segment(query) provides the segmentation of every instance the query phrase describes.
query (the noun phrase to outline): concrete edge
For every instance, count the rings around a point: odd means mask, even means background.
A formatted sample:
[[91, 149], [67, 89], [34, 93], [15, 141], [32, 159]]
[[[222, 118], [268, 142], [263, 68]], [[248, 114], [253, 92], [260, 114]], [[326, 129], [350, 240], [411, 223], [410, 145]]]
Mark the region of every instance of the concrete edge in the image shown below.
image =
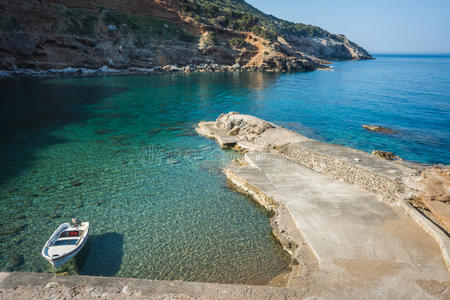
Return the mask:
[[[59, 299], [70, 298], [93, 299], [91, 298], [122, 299], [209, 299], [296, 299], [302, 298], [307, 289], [295, 289], [282, 287], [230, 284], [152, 280], [129, 278], [74, 275], [68, 276], [45, 273], [23, 272], [1, 272], [0, 277], [0, 299], [32, 299], [55, 298]], [[60, 291], [64, 292], [69, 295], [63, 295]]]
[[[202, 135], [208, 138], [213, 139], [218, 143], [221, 148], [230, 148], [234, 147], [237, 143], [237, 139], [236, 137], [223, 135], [218, 132], [220, 130], [216, 127], [215, 122], [207, 122], [203, 121], [199, 123], [195, 130], [201, 135]], [[217, 129], [217, 131], [213, 131], [207, 127], [208, 125], [213, 126]]]
[[442, 256], [450, 274], [450, 240], [447, 235], [427, 218], [420, 213], [405, 200], [399, 200], [397, 204], [403, 209], [408, 216], [424, 230], [433, 237], [433, 238], [438, 244], [441, 250]]
[[275, 201], [274, 197], [261, 190], [233, 172], [229, 166], [224, 171], [227, 178], [231, 184], [232, 188], [241, 193], [248, 195], [256, 202], [265, 208], [266, 210], [274, 212], [274, 217], [270, 218], [270, 223], [273, 235], [279, 240], [285, 250], [291, 255], [292, 261], [292, 269], [289, 277], [296, 276], [294, 266], [301, 263], [306, 270], [305, 273], [309, 273], [313, 270], [317, 268], [319, 262], [317, 253], [309, 245], [297, 225], [289, 209], [282, 203]]

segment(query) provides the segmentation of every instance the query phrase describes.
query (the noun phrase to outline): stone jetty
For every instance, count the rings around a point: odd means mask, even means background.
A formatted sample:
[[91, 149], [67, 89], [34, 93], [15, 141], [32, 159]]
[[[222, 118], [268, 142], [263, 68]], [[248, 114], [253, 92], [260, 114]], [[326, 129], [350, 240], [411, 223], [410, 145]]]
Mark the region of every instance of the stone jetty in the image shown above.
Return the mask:
[[[271, 221], [274, 234], [292, 255], [292, 271], [286, 280], [288, 288], [308, 288], [308, 295], [343, 298], [403, 298], [420, 299], [450, 297], [450, 241], [447, 233], [432, 216], [428, 216], [410, 204], [423, 193], [420, 183], [421, 174], [426, 171], [427, 166], [408, 162], [387, 160], [352, 148], [319, 142], [266, 121], [247, 115], [232, 112], [219, 116], [215, 122], [202, 122], [198, 124], [197, 133], [216, 139], [220, 147], [229, 147], [245, 152], [244, 156], [227, 167], [225, 172], [232, 186], [241, 192], [248, 194], [266, 208], [276, 213]], [[440, 181], [438, 185], [444, 190], [448, 189], [448, 182]]]

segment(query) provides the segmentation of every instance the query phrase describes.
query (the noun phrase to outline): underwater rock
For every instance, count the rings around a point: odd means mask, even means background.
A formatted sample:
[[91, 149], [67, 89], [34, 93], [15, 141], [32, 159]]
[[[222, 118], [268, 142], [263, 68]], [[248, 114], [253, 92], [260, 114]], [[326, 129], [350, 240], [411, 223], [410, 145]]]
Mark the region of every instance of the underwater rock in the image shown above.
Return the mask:
[[71, 186], [77, 187], [75, 186], [80, 186], [84, 183], [83, 182], [75, 180], [70, 182]]
[[364, 124], [363, 123], [362, 127], [370, 131], [385, 133], [393, 133], [396, 131], [394, 130], [389, 128], [376, 125]]
[[12, 265], [11, 266], [12, 268], [16, 268], [24, 264], [24, 259], [23, 255], [18, 254], [16, 253], [12, 253], [11, 255], [10, 253], [9, 259]]
[[99, 135], [104, 135], [115, 131], [111, 129], [102, 128], [104, 129], [99, 129], [94, 132]]
[[41, 186], [40, 189], [42, 191], [47, 191], [55, 187], [53, 186]]
[[151, 135], [159, 133], [164, 131], [164, 129], [162, 128], [152, 128], [154, 129], [150, 129], [147, 131], [149, 135]]
[[25, 228], [28, 226], [24, 224], [22, 225], [4, 225], [0, 226], [0, 239], [5, 237], [8, 236], [14, 236], [16, 235]]
[[113, 140], [114, 143], [119, 144], [124, 141], [127, 137], [127, 136], [122, 135], [119, 135], [115, 136], [110, 136], [110, 139]]
[[113, 119], [118, 118], [135, 119], [139, 117], [137, 115], [133, 115], [126, 113], [106, 113], [101, 115], [103, 116], [101, 117], [106, 118]]

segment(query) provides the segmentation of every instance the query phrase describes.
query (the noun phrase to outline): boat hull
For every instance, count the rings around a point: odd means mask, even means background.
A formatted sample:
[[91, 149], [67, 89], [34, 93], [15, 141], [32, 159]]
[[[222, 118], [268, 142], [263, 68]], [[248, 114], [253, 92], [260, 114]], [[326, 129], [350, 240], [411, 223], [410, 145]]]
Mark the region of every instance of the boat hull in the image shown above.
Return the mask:
[[69, 261], [71, 259], [77, 255], [82, 249], [87, 239], [87, 236], [86, 238], [82, 244], [71, 253], [57, 259], [47, 259], [52, 265], [53, 267], [58, 268]]
[[52, 256], [48, 254], [48, 250], [59, 237], [62, 231], [69, 229], [78, 229], [78, 228], [72, 227], [66, 223], [61, 225], [54, 233], [50, 239], [43, 248], [42, 253], [43, 257], [54, 267], [57, 268], [61, 266], [77, 255], [81, 251], [85, 244], [89, 236], [89, 228], [90, 230], [89, 222], [85, 222], [79, 228], [84, 230], [84, 232], [81, 238], [81, 243], [67, 253], [62, 252], [60, 256]]

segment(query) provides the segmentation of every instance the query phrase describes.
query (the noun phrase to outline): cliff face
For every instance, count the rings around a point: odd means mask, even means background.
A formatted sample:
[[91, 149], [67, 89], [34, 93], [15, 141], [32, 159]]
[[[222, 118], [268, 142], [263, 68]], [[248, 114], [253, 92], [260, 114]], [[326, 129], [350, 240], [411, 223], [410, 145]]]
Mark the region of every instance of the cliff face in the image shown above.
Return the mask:
[[288, 22], [263, 14], [243, 1], [235, 0], [216, 1], [212, 0], [31, 0], [18, 0], [14, 1], [0, 0], [0, 69], [6, 70], [29, 69], [39, 70], [73, 68], [95, 69], [105, 66], [112, 69], [145, 68], [157, 68], [167, 65], [176, 65], [185, 71], [194, 70], [200, 65], [213, 65], [213, 70], [270, 70], [274, 71], [313, 70], [326, 63], [325, 59], [367, 59], [372, 58], [366, 51], [341, 35], [333, 35], [318, 27]]

